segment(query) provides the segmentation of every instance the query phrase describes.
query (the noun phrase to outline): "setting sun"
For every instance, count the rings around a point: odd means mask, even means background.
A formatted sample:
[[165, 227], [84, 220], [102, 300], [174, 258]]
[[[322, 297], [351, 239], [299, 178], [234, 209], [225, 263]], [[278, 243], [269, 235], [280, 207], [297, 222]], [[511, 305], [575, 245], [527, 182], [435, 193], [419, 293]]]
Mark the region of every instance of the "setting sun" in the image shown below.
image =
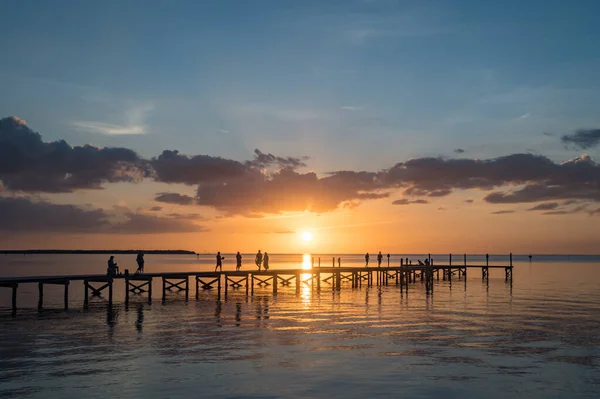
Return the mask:
[[301, 235], [303, 241], [307, 242], [311, 242], [313, 238], [313, 237], [312, 233], [308, 231], [303, 231]]

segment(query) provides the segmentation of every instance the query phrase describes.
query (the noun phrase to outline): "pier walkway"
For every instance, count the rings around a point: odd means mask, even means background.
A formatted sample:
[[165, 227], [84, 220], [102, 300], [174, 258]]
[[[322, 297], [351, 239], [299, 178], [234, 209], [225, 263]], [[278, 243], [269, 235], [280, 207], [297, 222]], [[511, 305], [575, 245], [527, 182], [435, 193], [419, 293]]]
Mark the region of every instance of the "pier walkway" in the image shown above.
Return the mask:
[[85, 290], [83, 307], [87, 307], [90, 297], [101, 297], [103, 291], [107, 291], [109, 304], [113, 303], [113, 286], [117, 281], [125, 280], [125, 303], [129, 302], [130, 293], [138, 295], [147, 294], [148, 302], [152, 302], [152, 279], [162, 279], [162, 301], [166, 300], [169, 291], [185, 291], [185, 299], [189, 300], [190, 278], [195, 284], [197, 298], [201, 290], [216, 290], [219, 300], [223, 294], [227, 296], [228, 290], [245, 288], [246, 295], [253, 295], [255, 286], [272, 288], [273, 295], [277, 293], [279, 287], [289, 287], [293, 282], [298, 293], [301, 286], [309, 286], [313, 289], [321, 289], [322, 285], [334, 290], [340, 290], [344, 284], [349, 284], [353, 288], [361, 287], [363, 283], [369, 286], [397, 285], [401, 291], [408, 291], [409, 285], [418, 281], [425, 281], [426, 294], [434, 294], [434, 280], [441, 280], [466, 279], [468, 270], [480, 269], [482, 280], [489, 281], [489, 269], [503, 269], [505, 281], [512, 283], [513, 262], [511, 254], [509, 265], [489, 265], [487, 261], [481, 265], [467, 265], [465, 256], [465, 264], [427, 265], [408, 265], [384, 267], [315, 267], [311, 269], [285, 269], [206, 272], [164, 272], [110, 276], [98, 274], [88, 275], [33, 276], [0, 278], [0, 287], [12, 288], [12, 311], [16, 316], [17, 306], [17, 289], [22, 284], [38, 284], [38, 308], [42, 310], [44, 301], [44, 285], [64, 285], [64, 308], [69, 309], [69, 286], [72, 282], [79, 281], [83, 282]]

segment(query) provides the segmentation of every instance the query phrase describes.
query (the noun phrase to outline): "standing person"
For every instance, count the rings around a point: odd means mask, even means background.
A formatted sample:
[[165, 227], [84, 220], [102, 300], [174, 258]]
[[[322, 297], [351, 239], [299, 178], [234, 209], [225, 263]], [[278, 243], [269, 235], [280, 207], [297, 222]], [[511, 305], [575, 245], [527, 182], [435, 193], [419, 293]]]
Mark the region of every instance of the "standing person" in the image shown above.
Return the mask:
[[239, 251], [238, 251], [236, 255], [236, 271], [240, 271], [242, 264], [242, 256]]
[[257, 266], [259, 271], [261, 270], [261, 266], [263, 261], [263, 256], [260, 249], [259, 251], [258, 249], [258, 253], [256, 255], [255, 259], [255, 263]]
[[369, 253], [366, 253], [365, 258], [365, 267], [368, 267], [369, 260], [370, 258]]
[[381, 267], [381, 263], [382, 263], [383, 256], [380, 250], [377, 256], [378, 267]]
[[220, 252], [218, 252], [216, 256], [216, 264], [215, 271], [217, 271], [217, 269], [221, 269], [219, 270], [222, 271], [222, 260], [226, 259], [225, 258], [221, 256]]
[[264, 254], [263, 263], [264, 269], [266, 272], [269, 268], [269, 256], [267, 252], [265, 252]]
[[388, 263], [388, 267], [390, 267], [390, 255], [388, 252], [387, 257]]
[[137, 255], [136, 261], [138, 265], [138, 269], [136, 270], [135, 274], [140, 274], [144, 272], [144, 256], [143, 252], [139, 252]]

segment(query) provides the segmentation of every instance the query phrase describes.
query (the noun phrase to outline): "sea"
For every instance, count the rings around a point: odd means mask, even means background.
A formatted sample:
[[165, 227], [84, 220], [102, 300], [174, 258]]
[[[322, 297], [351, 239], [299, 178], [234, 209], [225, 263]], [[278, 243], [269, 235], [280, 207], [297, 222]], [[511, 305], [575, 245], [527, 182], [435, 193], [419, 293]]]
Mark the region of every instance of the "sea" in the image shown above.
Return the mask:
[[[255, 287], [254, 295], [247, 297], [244, 289], [231, 290], [219, 301], [214, 291], [200, 291], [197, 297], [193, 281], [188, 302], [183, 293], [172, 292], [161, 302], [161, 279], [155, 279], [151, 304], [145, 295], [133, 295], [128, 305], [124, 303], [124, 280], [116, 281], [112, 307], [105, 297], [91, 298], [88, 309], [83, 308], [83, 282], [73, 281], [69, 288], [69, 310], [63, 310], [63, 286], [45, 286], [44, 309], [37, 311], [37, 284], [19, 284], [16, 316], [11, 311], [11, 289], [0, 287], [0, 397], [31, 398], [459, 398], [600, 398], [600, 256], [513, 255], [513, 281], [505, 281], [504, 269], [491, 269], [489, 281], [482, 280], [480, 269], [469, 269], [466, 279], [436, 280], [433, 295], [426, 295], [424, 283], [417, 281], [404, 293], [395, 285], [352, 288], [348, 282], [338, 292], [324, 282], [319, 289], [304, 283], [298, 293], [294, 287], [280, 287], [275, 296], [270, 287]], [[106, 273], [107, 255], [0, 255], [0, 277], [19, 276]], [[270, 254], [270, 269], [329, 266], [339, 258], [342, 266], [364, 266], [364, 255], [338, 254]], [[214, 270], [215, 255], [146, 255], [145, 272]], [[135, 271], [135, 255], [115, 255], [121, 270]], [[407, 258], [414, 264], [426, 254], [389, 254], [392, 266]], [[508, 265], [508, 255], [490, 255], [490, 265]], [[243, 270], [254, 270], [254, 254], [244, 254]], [[235, 254], [225, 254], [224, 270], [234, 270]], [[485, 264], [484, 255], [467, 255], [468, 264]], [[450, 255], [433, 255], [434, 263], [447, 264]], [[451, 262], [464, 263], [464, 255], [454, 255]]]

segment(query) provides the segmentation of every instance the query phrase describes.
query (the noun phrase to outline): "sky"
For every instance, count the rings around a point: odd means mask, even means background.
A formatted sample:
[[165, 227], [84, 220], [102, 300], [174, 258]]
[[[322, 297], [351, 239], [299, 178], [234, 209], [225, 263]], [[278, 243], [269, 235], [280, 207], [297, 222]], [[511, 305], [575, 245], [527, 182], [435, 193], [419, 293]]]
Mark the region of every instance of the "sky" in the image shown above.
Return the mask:
[[[423, 1], [365, 0], [327, 1], [106, 1], [100, 2], [7, 0], [0, 3], [0, 87], [0, 245], [3, 249], [30, 248], [182, 248], [200, 252], [268, 250], [272, 252], [383, 252], [598, 253], [600, 222], [600, 51], [599, 2], [592, 0], [564, 1], [546, 0], [487, 2], [465, 0]], [[312, 233], [312, 241], [302, 240], [305, 231]]]

